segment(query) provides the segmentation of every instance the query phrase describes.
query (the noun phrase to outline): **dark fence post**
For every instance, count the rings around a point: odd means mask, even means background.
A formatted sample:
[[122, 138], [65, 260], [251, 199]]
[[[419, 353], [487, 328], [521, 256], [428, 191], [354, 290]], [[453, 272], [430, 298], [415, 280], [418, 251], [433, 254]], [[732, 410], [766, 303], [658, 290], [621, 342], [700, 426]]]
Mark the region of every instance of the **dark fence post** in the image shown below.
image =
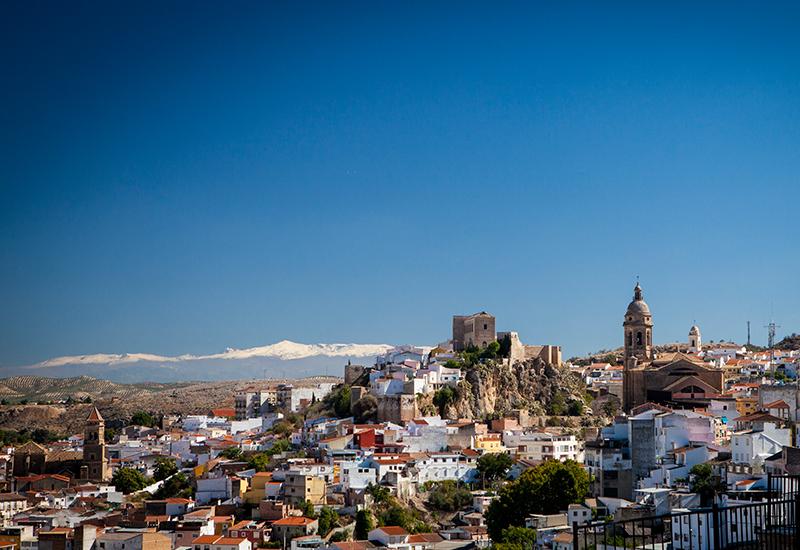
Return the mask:
[[765, 522], [768, 530], [771, 528], [772, 518], [772, 500], [773, 482], [772, 475], [769, 471], [767, 474], [767, 506]]
[[574, 522], [572, 526], [573, 538], [573, 546], [572, 550], [579, 550], [578, 535], [578, 526], [577, 522]]
[[721, 539], [721, 531], [720, 527], [721, 519], [720, 509], [715, 498], [712, 505], [712, 514], [714, 543], [713, 546], [714, 550], [721, 550], [724, 546]]
[[793, 496], [794, 504], [793, 516], [791, 519], [791, 524], [786, 526], [786, 533], [793, 533], [793, 548], [796, 550], [800, 550], [800, 533], [798, 533], [798, 527], [800, 527], [800, 492], [796, 492]]

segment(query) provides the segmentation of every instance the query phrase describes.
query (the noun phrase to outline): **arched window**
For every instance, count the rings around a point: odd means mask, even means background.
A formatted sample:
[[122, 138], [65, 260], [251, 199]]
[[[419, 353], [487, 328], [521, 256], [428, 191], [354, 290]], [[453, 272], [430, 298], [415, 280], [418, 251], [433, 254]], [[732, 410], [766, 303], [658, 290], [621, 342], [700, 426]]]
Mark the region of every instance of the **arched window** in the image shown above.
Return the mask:
[[629, 331], [627, 334], [627, 343], [628, 347], [631, 347], [633, 344], [633, 336], [632, 332]]
[[642, 331], [637, 331], [636, 336], [636, 342], [637, 346], [641, 346], [643, 343]]

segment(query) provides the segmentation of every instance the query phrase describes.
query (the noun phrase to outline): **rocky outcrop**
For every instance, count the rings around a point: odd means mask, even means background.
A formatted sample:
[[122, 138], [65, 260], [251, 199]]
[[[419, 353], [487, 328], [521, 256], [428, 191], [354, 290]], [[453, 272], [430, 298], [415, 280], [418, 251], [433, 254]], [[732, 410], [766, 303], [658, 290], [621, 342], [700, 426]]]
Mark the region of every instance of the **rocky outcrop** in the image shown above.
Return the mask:
[[515, 409], [527, 410], [533, 415], [543, 415], [549, 412], [552, 400], [555, 396], [566, 403], [585, 400], [585, 387], [579, 377], [569, 372], [568, 368], [548, 364], [538, 358], [516, 363], [510, 367], [491, 361], [479, 364], [467, 370], [463, 381], [458, 385], [456, 399], [445, 407], [445, 415], [450, 418], [480, 419], [490, 415], [507, 413]]

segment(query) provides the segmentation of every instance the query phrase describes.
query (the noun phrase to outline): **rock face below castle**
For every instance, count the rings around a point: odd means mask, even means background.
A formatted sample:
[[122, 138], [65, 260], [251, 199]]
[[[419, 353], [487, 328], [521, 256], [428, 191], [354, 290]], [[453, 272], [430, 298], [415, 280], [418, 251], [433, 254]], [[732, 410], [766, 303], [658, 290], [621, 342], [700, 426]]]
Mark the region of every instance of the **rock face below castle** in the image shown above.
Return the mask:
[[508, 369], [491, 364], [480, 365], [466, 373], [465, 380], [459, 383], [456, 400], [444, 410], [447, 417], [453, 419], [461, 418], [468, 419], [484, 418], [486, 414], [505, 413], [518, 409], [526, 410], [533, 415], [544, 415], [554, 396], [560, 392], [565, 400], [583, 400], [585, 388], [580, 378], [570, 372], [567, 368], [548, 363], [537, 357], [516, 363]]

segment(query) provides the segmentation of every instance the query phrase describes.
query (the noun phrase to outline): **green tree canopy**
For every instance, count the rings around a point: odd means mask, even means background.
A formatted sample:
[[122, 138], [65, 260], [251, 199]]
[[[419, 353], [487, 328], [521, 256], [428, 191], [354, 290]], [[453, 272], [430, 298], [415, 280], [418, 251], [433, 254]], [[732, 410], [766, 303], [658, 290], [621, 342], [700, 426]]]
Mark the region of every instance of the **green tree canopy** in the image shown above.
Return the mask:
[[294, 429], [293, 424], [285, 420], [281, 420], [274, 423], [271, 429], [272, 433], [276, 435], [283, 436], [287, 436], [291, 434]]
[[722, 481], [719, 476], [714, 475], [713, 468], [708, 464], [697, 464], [690, 469], [690, 487], [691, 491], [700, 495], [701, 502], [701, 506], [708, 506], [712, 505], [716, 495], [726, 490], [726, 486]]
[[365, 423], [373, 421], [377, 418], [378, 404], [377, 399], [371, 394], [367, 394], [355, 403], [353, 409], [353, 415], [357, 423]]
[[375, 528], [375, 522], [370, 511], [362, 509], [357, 512], [356, 515], [354, 535], [355, 540], [367, 540], [369, 532]]
[[329, 542], [333, 543], [336, 542], [343, 542], [349, 540], [348, 536], [348, 532], [344, 530], [341, 530], [336, 532], [330, 537]]
[[554, 393], [551, 398], [548, 408], [548, 414], [556, 416], [562, 416], [566, 414], [567, 410], [567, 406], [565, 398], [563, 392], [559, 390]]
[[535, 530], [523, 527], [516, 526], [512, 526], [504, 529], [501, 534], [501, 542], [493, 545], [493, 550], [527, 550], [535, 547], [537, 534]]
[[161, 481], [178, 472], [178, 470], [175, 459], [170, 457], [160, 457], [155, 460], [154, 475], [154, 479], [157, 481]]
[[432, 399], [439, 412], [440, 416], [445, 417], [446, 408], [456, 400], [457, 396], [456, 392], [451, 386], [444, 386], [435, 392]]
[[568, 410], [568, 414], [571, 416], [581, 416], [584, 414], [585, 406], [584, 402], [580, 400], [574, 400], [569, 403]]
[[505, 479], [513, 463], [512, 457], [504, 453], [486, 453], [479, 458], [477, 464], [477, 469], [483, 480], [490, 482], [490, 483], [501, 479]]
[[143, 411], [135, 412], [131, 418], [130, 425], [152, 427], [156, 424], [155, 418], [150, 413]]
[[453, 480], [446, 480], [435, 484], [429, 492], [427, 504], [432, 509], [440, 511], [455, 512], [471, 504], [472, 500], [472, 495], [468, 489], [461, 487]]
[[338, 522], [338, 515], [335, 510], [325, 505], [320, 511], [318, 518], [318, 535], [325, 537], [331, 530], [337, 526]]
[[430, 526], [424, 522], [419, 511], [408, 508], [393, 500], [391, 505], [379, 514], [379, 523], [383, 526], [400, 526], [410, 533], [414, 533], [427, 532], [431, 530]]
[[304, 517], [312, 518], [313, 519], [317, 517], [316, 512], [314, 506], [310, 500], [306, 500], [301, 503], [299, 507]]
[[617, 400], [613, 399], [608, 399], [602, 406], [602, 411], [604, 415], [609, 417], [613, 417], [617, 415], [619, 411], [619, 404]]
[[138, 491], [146, 487], [150, 484], [150, 480], [146, 476], [136, 469], [123, 467], [116, 470], [112, 477], [111, 484], [118, 490], [125, 494]]
[[242, 458], [242, 452], [241, 448], [234, 446], [230, 446], [223, 450], [220, 454], [221, 457], [233, 460], [237, 460]]
[[570, 503], [581, 502], [587, 494], [589, 485], [589, 477], [582, 465], [574, 461], [569, 460], [565, 462], [548, 461], [526, 471], [515, 481], [507, 484], [500, 490], [499, 498], [492, 502], [486, 514], [487, 526], [493, 541], [501, 542], [503, 530], [511, 526], [523, 526], [526, 517], [532, 514], [554, 514], [567, 508]]
[[336, 416], [340, 418], [345, 418], [351, 415], [350, 405], [351, 397], [351, 390], [350, 386], [345, 384], [334, 394], [332, 405]]
[[163, 483], [161, 487], [155, 492], [154, 497], [158, 499], [175, 498], [191, 498], [193, 495], [193, 491], [191, 483], [185, 474], [179, 472], [175, 474]]
[[366, 489], [367, 494], [368, 494], [372, 497], [373, 503], [377, 504], [386, 503], [391, 499], [391, 493], [389, 488], [376, 484], [370, 483]]
[[264, 453], [257, 453], [252, 455], [248, 459], [248, 468], [254, 469], [258, 472], [262, 472], [269, 471], [271, 463], [271, 458], [268, 454]]

